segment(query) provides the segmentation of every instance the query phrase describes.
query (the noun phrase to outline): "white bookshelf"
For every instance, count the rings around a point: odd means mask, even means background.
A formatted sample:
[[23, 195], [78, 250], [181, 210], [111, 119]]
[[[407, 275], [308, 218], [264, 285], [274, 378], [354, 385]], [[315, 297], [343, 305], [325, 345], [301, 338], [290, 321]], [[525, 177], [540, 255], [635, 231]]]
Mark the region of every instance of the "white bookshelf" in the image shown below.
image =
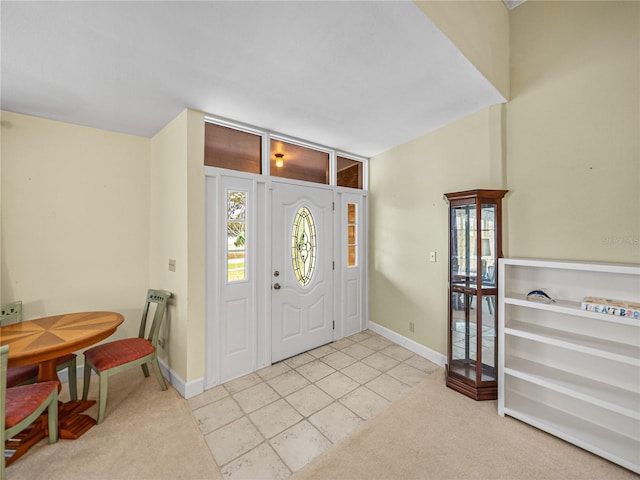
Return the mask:
[[[531, 259], [499, 259], [499, 280], [498, 411], [500, 415], [510, 415], [640, 474], [640, 318], [623, 317], [581, 310], [581, 301], [590, 296], [640, 302], [640, 265], [605, 264]], [[534, 289], [542, 289], [555, 299], [556, 303], [544, 304], [528, 301], [525, 295]]]

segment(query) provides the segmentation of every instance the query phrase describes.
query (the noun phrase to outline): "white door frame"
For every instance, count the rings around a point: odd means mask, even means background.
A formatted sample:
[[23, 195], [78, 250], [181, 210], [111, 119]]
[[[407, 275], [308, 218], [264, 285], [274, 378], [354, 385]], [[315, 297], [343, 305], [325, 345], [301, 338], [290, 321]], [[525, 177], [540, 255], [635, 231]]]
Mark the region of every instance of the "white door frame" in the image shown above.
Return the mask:
[[254, 280], [254, 338], [253, 343], [255, 350], [253, 365], [246, 371], [235, 373], [240, 376], [271, 365], [271, 282], [271, 209], [271, 189], [274, 182], [325, 188], [332, 191], [335, 204], [333, 242], [334, 259], [336, 266], [333, 271], [334, 315], [335, 325], [334, 340], [344, 337], [341, 303], [344, 278], [343, 269], [344, 248], [341, 241], [343, 228], [341, 211], [344, 198], [360, 197], [362, 202], [363, 240], [360, 253], [363, 265], [360, 275], [362, 295], [360, 302], [362, 313], [361, 321], [362, 329], [366, 328], [368, 313], [367, 261], [368, 257], [367, 203], [368, 197], [366, 191], [271, 177], [205, 166], [206, 217], [205, 222], [206, 247], [205, 318], [205, 365], [204, 386], [205, 390], [232, 379], [221, 370], [222, 363], [221, 327], [219, 320], [222, 316], [221, 306], [223, 282], [221, 272], [225, 265], [222, 253], [224, 246], [219, 233], [224, 223], [221, 206], [224, 180], [228, 178], [244, 180], [252, 185], [254, 198], [251, 202], [256, 210], [253, 223], [255, 248], [248, 266], [255, 273]]

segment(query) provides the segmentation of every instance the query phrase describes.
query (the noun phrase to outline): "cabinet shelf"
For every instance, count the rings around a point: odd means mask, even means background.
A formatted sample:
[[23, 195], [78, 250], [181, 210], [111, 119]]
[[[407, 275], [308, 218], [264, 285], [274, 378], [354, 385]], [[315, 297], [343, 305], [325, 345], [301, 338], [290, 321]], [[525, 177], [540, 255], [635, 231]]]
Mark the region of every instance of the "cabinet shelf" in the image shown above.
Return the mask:
[[640, 443], [637, 439], [633, 439], [556, 409], [551, 408], [540, 402], [512, 392], [510, 396], [513, 407], [505, 407], [504, 413], [518, 419], [609, 460], [635, 472], [640, 473], [639, 457]]
[[582, 376], [574, 374], [515, 356], [510, 356], [506, 363], [511, 366], [505, 368], [504, 375], [510, 375], [593, 404], [629, 417], [640, 421], [640, 392], [631, 391], [620, 388]]
[[504, 299], [505, 304], [518, 306], [540, 310], [571, 315], [624, 325], [635, 326], [640, 326], [640, 319], [618, 316], [595, 312], [588, 311], [581, 308], [581, 302], [565, 300], [558, 300], [557, 298], [555, 303], [547, 304], [534, 302], [527, 300], [525, 295], [508, 293]]
[[[617, 316], [583, 310], [580, 305], [583, 298], [591, 296], [637, 301], [640, 294], [640, 265], [621, 265], [529, 259], [500, 259], [499, 267], [498, 316], [498, 413], [514, 417], [640, 474], [640, 319]], [[527, 301], [526, 292], [542, 288], [557, 300], [549, 304]]]
[[504, 334], [522, 337], [552, 345], [569, 349], [629, 364], [640, 367], [640, 346], [625, 344], [562, 330], [550, 328], [526, 322], [510, 320], [504, 329]]

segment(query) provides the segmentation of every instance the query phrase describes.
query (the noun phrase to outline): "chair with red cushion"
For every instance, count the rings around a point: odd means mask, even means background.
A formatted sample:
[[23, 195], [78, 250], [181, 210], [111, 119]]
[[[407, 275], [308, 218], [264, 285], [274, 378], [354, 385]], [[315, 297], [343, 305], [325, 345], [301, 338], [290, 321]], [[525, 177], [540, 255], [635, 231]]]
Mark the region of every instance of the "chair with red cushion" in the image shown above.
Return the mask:
[[[58, 436], [58, 382], [53, 381], [43, 382], [10, 388], [6, 386], [9, 345], [0, 347], [0, 442], [4, 449], [5, 441], [24, 430], [30, 425], [48, 408], [48, 421], [49, 443], [56, 443]], [[5, 454], [0, 460], [0, 480], [6, 480], [5, 463]]]
[[[84, 352], [85, 360], [83, 394], [82, 400], [87, 400], [90, 382], [91, 370], [95, 371], [99, 377], [99, 411], [97, 423], [101, 423], [104, 419], [106, 406], [108, 377], [134, 367], [141, 366], [145, 377], [150, 376], [147, 363], [151, 363], [162, 390], [167, 390], [167, 386], [160, 370], [156, 349], [160, 327], [164, 318], [168, 301], [172, 294], [166, 291], [156, 290], [148, 290], [138, 337], [117, 340], [95, 346]], [[155, 312], [147, 335], [147, 321], [152, 303], [155, 304]]]
[[[16, 386], [30, 384], [36, 382], [38, 377], [38, 364], [15, 367], [8, 368], [7, 379], [7, 387], [10, 388]], [[76, 355], [72, 353], [56, 358], [56, 369], [58, 372], [68, 368], [68, 382], [70, 397], [71, 400], [77, 400], [77, 382]], [[22, 301], [18, 301], [1, 306], [0, 314], [0, 326], [21, 322], [22, 320]]]

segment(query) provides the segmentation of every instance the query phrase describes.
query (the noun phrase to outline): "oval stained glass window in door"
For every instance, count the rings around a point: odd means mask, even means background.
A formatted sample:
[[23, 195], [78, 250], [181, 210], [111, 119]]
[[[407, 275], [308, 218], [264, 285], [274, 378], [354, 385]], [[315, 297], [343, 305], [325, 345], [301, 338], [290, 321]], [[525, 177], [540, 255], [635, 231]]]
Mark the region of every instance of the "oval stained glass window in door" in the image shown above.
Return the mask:
[[298, 283], [303, 287], [309, 284], [314, 273], [316, 257], [316, 232], [315, 225], [312, 214], [308, 208], [303, 206], [299, 209], [294, 218], [292, 229], [292, 266]]

